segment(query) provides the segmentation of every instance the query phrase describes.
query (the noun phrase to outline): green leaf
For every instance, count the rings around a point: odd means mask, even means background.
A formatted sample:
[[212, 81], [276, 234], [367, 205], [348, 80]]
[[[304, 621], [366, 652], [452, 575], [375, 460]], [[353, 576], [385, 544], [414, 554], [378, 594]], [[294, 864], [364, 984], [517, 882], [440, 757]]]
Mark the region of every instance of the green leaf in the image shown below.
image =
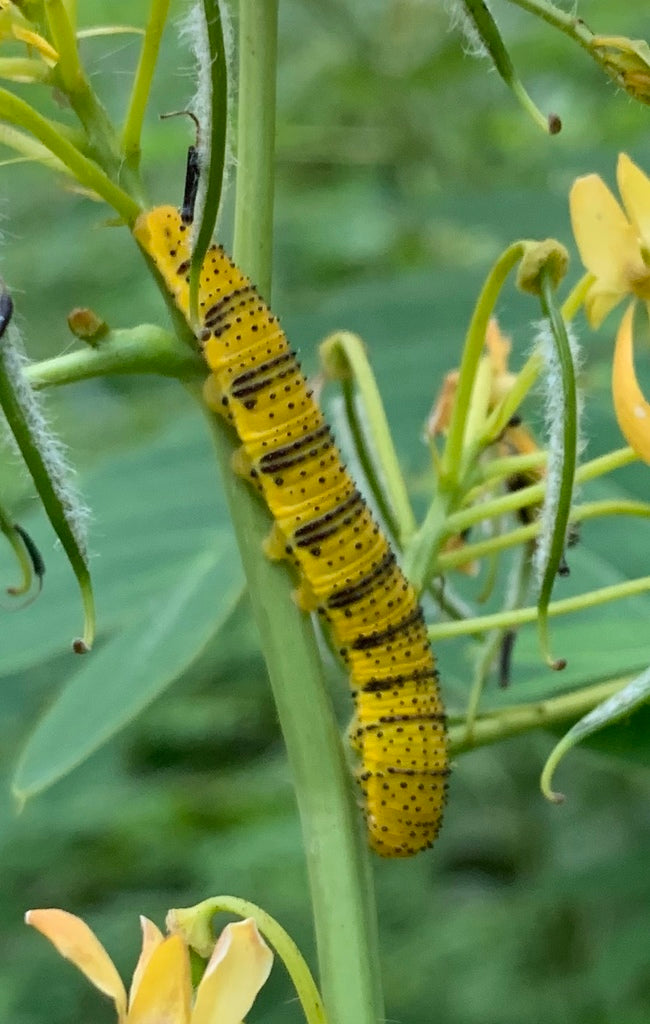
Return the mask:
[[547, 798], [554, 802], [561, 802], [563, 798], [562, 794], [553, 792], [551, 787], [553, 774], [563, 756], [581, 741], [604, 728], [617, 722], [633, 713], [650, 699], [650, 666], [614, 695], [603, 702], [577, 722], [565, 735], [556, 746], [547, 760], [543, 770], [540, 782], [542, 791]]
[[[130, 453], [116, 452], [81, 483], [92, 512], [90, 536], [90, 564], [97, 598], [98, 638], [105, 641], [114, 631], [130, 625], [147, 603], [175, 584], [189, 562], [202, 552], [234, 545], [208, 438], [201, 435], [199, 418], [187, 417], [166, 433]], [[52, 548], [43, 521], [33, 516], [20, 518], [44, 556], [46, 568], [42, 595], [29, 608], [9, 614], [0, 611], [0, 676], [32, 666], [68, 649], [68, 643], [75, 620], [75, 595], [62, 553]], [[234, 580], [241, 586], [241, 574], [235, 558], [222, 570], [231, 574], [221, 582], [224, 587]], [[13, 570], [0, 565], [0, 580]]]
[[[27, 742], [13, 781], [13, 792], [20, 801], [40, 792], [68, 773], [140, 713], [151, 701], [184, 672], [217, 629], [221, 627], [232, 611], [241, 591], [239, 576], [229, 563], [237, 557], [230, 544], [218, 552], [204, 552], [194, 559], [184, 573], [134, 620], [129, 627], [95, 653], [82, 660], [81, 667], [46, 713]], [[224, 577], [229, 581], [225, 587], [222, 582]]]

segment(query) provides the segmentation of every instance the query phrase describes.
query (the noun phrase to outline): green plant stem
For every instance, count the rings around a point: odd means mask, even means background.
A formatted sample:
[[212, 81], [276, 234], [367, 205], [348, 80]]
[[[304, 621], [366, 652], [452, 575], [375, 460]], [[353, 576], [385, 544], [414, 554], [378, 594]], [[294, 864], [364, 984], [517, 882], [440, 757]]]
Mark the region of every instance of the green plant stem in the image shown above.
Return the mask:
[[487, 745], [500, 742], [507, 738], [528, 732], [533, 729], [557, 725], [577, 719], [619, 690], [624, 680], [618, 679], [587, 687], [553, 698], [514, 706], [480, 716], [475, 721], [471, 736], [468, 736], [465, 724], [452, 725], [449, 730], [449, 749], [452, 756]]
[[12, 123], [28, 130], [51, 152], [61, 160], [80, 183], [96, 192], [120, 214], [127, 224], [131, 225], [140, 211], [138, 204], [123, 190], [114, 184], [99, 166], [81, 154], [78, 149], [63, 136], [53, 125], [26, 102], [4, 89], [0, 89], [0, 116]]
[[351, 332], [340, 331], [325, 340], [321, 346], [321, 359], [329, 376], [341, 378], [347, 418], [359, 459], [380, 512], [401, 548], [415, 531], [416, 523], [379, 390], [361, 338]]
[[208, 415], [247, 580], [251, 602], [260, 637], [292, 773], [303, 832], [317, 938], [322, 992], [329, 1019], [337, 1024], [375, 1024], [384, 1018], [376, 979], [377, 961], [376, 925], [365, 836], [350, 785], [350, 776], [323, 673], [323, 668], [311, 621], [292, 601], [287, 567], [269, 561], [262, 552], [262, 541], [270, 527], [270, 517], [246, 482], [234, 475], [231, 468], [232, 441], [213, 415]]
[[[511, 627], [507, 626], [492, 630], [486, 638], [476, 666], [475, 674], [467, 705], [466, 716], [467, 740], [471, 741], [480, 701], [487, 678], [492, 669], [497, 654], [504, 638], [505, 630]], [[530, 551], [528, 546], [524, 546], [520, 551], [513, 569], [507, 600], [503, 610], [505, 614], [519, 609], [525, 598], [530, 579]]]
[[492, 268], [478, 298], [466, 336], [459, 373], [459, 380], [447, 439], [441, 465], [441, 483], [447, 488], [455, 487], [464, 473], [464, 451], [465, 427], [469, 412], [477, 369], [484, 350], [487, 325], [506, 277], [522, 256], [522, 243], [518, 242], [511, 246], [501, 255]]
[[193, 907], [171, 910], [167, 919], [168, 928], [173, 932], [180, 932], [191, 947], [205, 959], [209, 958], [214, 947], [213, 918], [219, 913], [235, 914], [242, 918], [252, 918], [263, 936], [268, 941], [282, 961], [295, 987], [307, 1024], [327, 1024], [323, 1004], [310, 971], [300, 951], [291, 937], [272, 916], [255, 904], [237, 897], [222, 895], [210, 898]]
[[151, 4], [128, 107], [121, 139], [121, 148], [126, 165], [136, 172], [139, 167], [141, 154], [140, 141], [143, 121], [163, 32], [167, 19], [170, 0], [151, 0]]
[[233, 249], [236, 261], [242, 263], [242, 254], [246, 254], [248, 260], [243, 265], [263, 296], [271, 300], [272, 231], [274, 184], [274, 167], [277, 24], [278, 0], [239, 0], [239, 60], [237, 150], [237, 197], [235, 213]]
[[47, 439], [36, 434], [30, 408], [25, 408], [24, 395], [19, 393], [17, 382], [8, 365], [5, 340], [0, 343], [0, 406], [14, 439], [32, 479], [48, 518], [67, 556], [78, 583], [84, 615], [84, 626], [83, 639], [73, 641], [73, 649], [83, 653], [92, 647], [95, 633], [95, 607], [87, 554], [72, 525], [70, 512], [62, 495], [60, 482], [52, 472], [47, 455]]
[[[529, 623], [535, 622], [537, 618], [537, 607], [533, 606], [521, 609], [504, 611], [471, 619], [436, 624], [429, 627], [427, 632], [430, 640], [435, 643], [440, 640], [463, 635], [476, 634], [495, 628], [517, 627]], [[593, 608], [605, 603], [644, 593], [650, 590], [650, 575], [621, 583], [590, 591], [584, 594], [549, 603], [548, 613], [549, 618]]]
[[45, 9], [53, 43], [59, 54], [59, 60], [52, 74], [58, 82], [85, 130], [93, 156], [111, 179], [125, 184], [129, 192], [140, 197], [140, 181], [124, 163], [110, 118], [91, 87], [80, 62], [73, 20], [77, 12], [69, 12], [62, 0], [45, 0]]
[[24, 372], [32, 387], [37, 390], [60, 386], [87, 379], [114, 374], [154, 374], [186, 380], [193, 376], [203, 378], [205, 374], [205, 362], [184, 343], [157, 326], [144, 324], [132, 329], [111, 331], [101, 339], [97, 346], [80, 349], [57, 357], [27, 366]]
[[0, 530], [5, 536], [15, 555], [22, 578], [20, 585], [7, 588], [8, 592], [16, 596], [22, 595], [28, 592], [34, 575], [33, 568], [25, 543], [15, 527], [12, 517], [0, 506]]
[[[270, 520], [246, 485], [233, 476], [229, 463], [230, 446], [223, 431], [215, 430], [215, 438], [246, 574], [292, 772], [301, 819], [310, 884], [319, 962], [321, 987], [329, 1020], [334, 1024], [376, 1024], [384, 1018], [379, 971], [378, 938], [368, 852], [341, 747], [337, 726], [326, 692], [322, 666], [311, 622], [290, 600], [287, 570], [268, 561], [262, 553], [262, 541]], [[268, 296], [271, 283], [277, 0], [239, 0], [240, 26], [238, 161], [234, 248], [234, 258]]]
[[[478, 505], [462, 509], [448, 516], [445, 525], [445, 535], [453, 535], [461, 533], [478, 522], [508, 513], [516, 512], [519, 508], [533, 506], [540, 503], [544, 496], [545, 483], [540, 482], [509, 494], [502, 495]], [[591, 460], [579, 467], [575, 475], [576, 483], [585, 483], [638, 460], [638, 455], [628, 446]], [[440, 560], [448, 558], [446, 554], [440, 556]], [[465, 553], [469, 546], [464, 548]]]
[[6, 57], [0, 59], [0, 78], [16, 81], [25, 81], [38, 82], [43, 84], [51, 81], [52, 77], [51, 69], [41, 60], [26, 58], [12, 58]]
[[[441, 572], [463, 565], [470, 561], [481, 559], [529, 541], [540, 534], [540, 522], [535, 522], [472, 544], [467, 544], [460, 548], [438, 554], [437, 569]], [[650, 516], [650, 504], [642, 502], [611, 500], [606, 499], [572, 507], [570, 521], [576, 523], [596, 518], [616, 515], [635, 516], [646, 518]]]
[[593, 38], [593, 34], [584, 22], [572, 13], [568, 13], [546, 0], [508, 0], [514, 5], [535, 15], [566, 34], [575, 42], [589, 52], [592, 52], [591, 42]]

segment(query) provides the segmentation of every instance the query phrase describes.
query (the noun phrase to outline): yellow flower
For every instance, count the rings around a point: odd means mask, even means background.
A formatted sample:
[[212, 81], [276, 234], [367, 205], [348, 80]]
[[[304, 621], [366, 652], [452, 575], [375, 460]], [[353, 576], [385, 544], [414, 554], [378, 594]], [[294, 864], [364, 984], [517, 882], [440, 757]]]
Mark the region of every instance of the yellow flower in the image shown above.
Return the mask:
[[[570, 193], [570, 208], [573, 231], [583, 264], [594, 278], [585, 298], [585, 309], [590, 325], [598, 327], [610, 311], [627, 295], [650, 304], [650, 179], [624, 154], [620, 154], [617, 167], [617, 181], [624, 209], [598, 175], [592, 174], [576, 179]], [[645, 461], [650, 462], [650, 407], [640, 391], [633, 364], [633, 320], [634, 302], [622, 320], [617, 336], [612, 381], [614, 405], [619, 425], [627, 441]]]
[[142, 949], [133, 976], [128, 997], [120, 977], [109, 955], [89, 927], [79, 918], [58, 908], [28, 911], [24, 919], [48, 938], [62, 955], [73, 963], [103, 993], [111, 998], [116, 1008], [118, 1024], [240, 1024], [270, 972], [273, 956], [260, 935], [254, 921], [250, 919], [226, 926], [217, 941], [193, 1000], [188, 947], [182, 937], [176, 934], [165, 937], [151, 921], [142, 917]]

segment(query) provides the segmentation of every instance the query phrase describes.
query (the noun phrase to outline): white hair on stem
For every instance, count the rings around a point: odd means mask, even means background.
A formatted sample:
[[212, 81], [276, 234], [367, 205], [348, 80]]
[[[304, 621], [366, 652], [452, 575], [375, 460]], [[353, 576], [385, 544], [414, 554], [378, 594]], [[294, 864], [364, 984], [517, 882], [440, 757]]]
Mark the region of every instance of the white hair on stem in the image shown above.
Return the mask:
[[[189, 9], [179, 24], [180, 37], [188, 40], [195, 60], [196, 88], [190, 106], [200, 125], [198, 148], [200, 167], [207, 169], [210, 157], [207, 146], [212, 134], [213, 101], [211, 71], [212, 54], [210, 50], [209, 37], [204, 5], [201, 0], [197, 0]], [[231, 73], [234, 48], [234, 36], [228, 6], [221, 0], [217, 0], [221, 19], [228, 84], [228, 125], [230, 125], [233, 106], [230, 85], [235, 80]], [[200, 174], [192, 230], [193, 238], [202, 221], [207, 183], [207, 174]], [[226, 150], [224, 156], [223, 186], [219, 214], [223, 206], [223, 198], [234, 161], [230, 144], [230, 131], [226, 137]]]
[[[63, 443], [53, 432], [47, 421], [39, 399], [27, 380], [24, 370], [29, 360], [25, 353], [18, 327], [12, 320], [0, 342], [0, 356], [7, 379], [11, 382], [15, 399], [20, 408], [33, 444], [37, 448], [47, 473], [51, 485], [60, 503], [64, 517], [86, 564], [88, 560], [87, 529], [90, 513], [73, 482], [74, 471], [67, 461]], [[0, 409], [0, 425], [11, 447], [20, 455], [18, 447], [4, 415]]]
[[464, 50], [471, 57], [483, 58], [490, 57], [487, 48], [482, 40], [474, 22], [467, 10], [463, 0], [445, 0], [444, 6], [449, 16], [451, 30], [459, 29], [464, 39]]

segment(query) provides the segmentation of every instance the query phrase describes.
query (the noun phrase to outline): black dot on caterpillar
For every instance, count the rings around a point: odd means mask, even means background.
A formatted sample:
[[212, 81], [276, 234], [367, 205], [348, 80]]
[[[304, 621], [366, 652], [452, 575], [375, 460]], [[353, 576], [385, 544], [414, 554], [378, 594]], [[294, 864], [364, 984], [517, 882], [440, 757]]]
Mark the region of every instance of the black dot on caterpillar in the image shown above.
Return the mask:
[[[204, 388], [205, 403], [234, 426], [240, 441], [232, 467], [260, 491], [275, 521], [264, 548], [269, 558], [291, 561], [299, 576], [297, 603], [306, 611], [319, 611], [348, 670], [356, 710], [349, 736], [360, 761], [358, 773], [371, 847], [382, 856], [407, 857], [431, 846], [441, 826], [449, 772], [445, 718], [434, 659], [415, 592], [402, 573], [390, 546], [344, 465], [330, 431], [280, 325], [252, 284], [220, 246], [212, 245], [201, 267], [199, 294], [200, 324], [196, 332], [209, 370]], [[191, 254], [187, 226], [191, 223], [198, 181], [194, 160], [190, 160], [182, 211], [167, 205], [142, 213], [134, 227], [135, 238], [154, 263], [175, 303], [190, 325], [188, 270]]]

